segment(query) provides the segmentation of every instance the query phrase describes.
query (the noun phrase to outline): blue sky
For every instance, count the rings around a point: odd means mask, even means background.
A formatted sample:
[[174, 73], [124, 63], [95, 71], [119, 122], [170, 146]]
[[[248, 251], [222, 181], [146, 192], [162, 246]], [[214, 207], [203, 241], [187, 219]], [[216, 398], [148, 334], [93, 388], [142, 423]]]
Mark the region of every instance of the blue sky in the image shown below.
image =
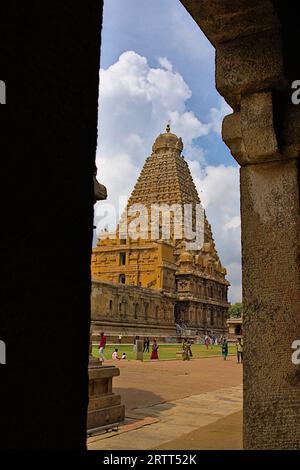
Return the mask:
[[108, 187], [109, 201], [115, 205], [118, 196], [128, 197], [145, 159], [151, 152], [151, 146], [158, 133], [164, 131], [167, 120], [171, 120], [171, 130], [183, 138], [185, 157], [188, 161], [199, 193], [212, 226], [216, 243], [222, 262], [228, 269], [228, 277], [232, 285], [230, 296], [232, 301], [241, 301], [240, 235], [238, 168], [228, 149], [222, 141], [220, 133], [222, 117], [232, 111], [214, 88], [215, 56], [213, 48], [189, 14], [178, 0], [105, 0], [104, 5], [104, 17], [102, 35], [99, 101], [99, 115], [100, 127], [97, 157], [99, 179]]
[[[214, 50], [195, 22], [178, 0], [106, 0], [104, 4], [104, 19], [102, 35], [101, 66], [105, 69], [117, 61], [120, 55], [127, 50], [132, 50], [141, 55], [146, 57], [151, 66], [157, 66], [157, 57], [167, 57], [172, 63], [174, 70], [179, 72], [192, 91], [193, 94], [188, 105], [196, 114], [203, 117], [204, 123], [211, 106], [219, 107], [220, 97], [214, 86], [215, 63]], [[207, 153], [207, 161], [211, 164], [235, 165], [234, 159], [230, 155], [229, 151], [220, 138], [213, 138], [209, 135], [201, 138], [201, 146]]]

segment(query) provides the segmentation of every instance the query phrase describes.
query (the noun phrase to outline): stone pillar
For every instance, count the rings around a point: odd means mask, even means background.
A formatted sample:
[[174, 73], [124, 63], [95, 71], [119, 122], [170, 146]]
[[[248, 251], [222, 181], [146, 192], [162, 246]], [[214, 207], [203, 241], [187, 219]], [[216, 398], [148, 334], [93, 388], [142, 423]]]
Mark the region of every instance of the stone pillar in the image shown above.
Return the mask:
[[143, 360], [143, 340], [138, 340], [140, 339], [136, 340], [136, 360], [144, 361]]
[[281, 2], [265, 0], [214, 2], [210, 0], [180, 0], [216, 48], [216, 87], [235, 111], [223, 120], [223, 139], [241, 167], [241, 204], [242, 232], [244, 367], [244, 448], [249, 449], [299, 449], [300, 435], [300, 368], [292, 363], [292, 342], [300, 337], [300, 203], [299, 198], [300, 106], [291, 105], [291, 82], [300, 78], [300, 74], [295, 73], [297, 58], [291, 52], [299, 32], [296, 27], [297, 20], [289, 21], [299, 13]]
[[90, 362], [89, 371], [89, 400], [87, 420], [87, 429], [90, 434], [93, 430], [118, 424], [125, 420], [125, 407], [121, 403], [121, 397], [112, 392], [112, 381], [114, 376], [120, 375], [119, 369], [114, 366], [102, 366], [96, 365], [92, 366]]
[[244, 307], [243, 311], [245, 347], [244, 378], [244, 415], [245, 423], [244, 434], [245, 446], [249, 448], [280, 449], [299, 448], [300, 430], [297, 424], [294, 429], [293, 423], [300, 423], [300, 377], [299, 370], [291, 361], [291, 346], [293, 341], [300, 338], [300, 289], [299, 248], [300, 235], [299, 226], [299, 179], [297, 160], [286, 161], [246, 166], [241, 169], [242, 246], [243, 260], [243, 281]]
[[288, 102], [289, 96], [282, 94], [280, 103], [270, 84], [270, 89], [241, 95], [240, 110], [226, 117], [223, 123], [223, 139], [229, 146], [233, 155], [240, 164], [242, 241], [244, 348], [244, 447], [248, 449], [299, 449], [300, 429], [292, 424], [300, 421], [300, 378], [299, 371], [291, 359], [293, 341], [300, 338], [300, 272], [299, 259], [300, 251], [299, 150], [295, 142], [294, 126], [300, 119]]

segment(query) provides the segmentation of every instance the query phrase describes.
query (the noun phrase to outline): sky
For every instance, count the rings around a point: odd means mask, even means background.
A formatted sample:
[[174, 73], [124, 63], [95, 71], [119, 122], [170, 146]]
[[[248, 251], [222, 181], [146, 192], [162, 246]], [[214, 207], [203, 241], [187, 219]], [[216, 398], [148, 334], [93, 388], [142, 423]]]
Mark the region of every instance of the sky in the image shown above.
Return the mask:
[[[215, 56], [214, 49], [192, 18], [178, 0], [105, 0], [102, 35], [99, 95], [99, 127], [97, 152], [98, 180], [107, 187], [109, 203], [116, 207], [122, 197], [120, 212], [125, 205], [147, 156], [151, 153], [152, 144], [159, 133], [164, 132], [167, 122], [171, 122], [171, 131], [183, 139], [184, 147], [183, 154], [188, 163], [201, 200], [211, 224], [216, 245], [222, 263], [227, 269], [230, 283], [229, 298], [231, 302], [241, 301], [241, 265], [239, 187], [239, 168], [221, 138], [221, 125], [223, 117], [232, 110], [215, 89]], [[105, 209], [100, 201], [95, 207], [95, 222], [103, 217]], [[112, 218], [108, 218], [111, 230], [115, 222]]]

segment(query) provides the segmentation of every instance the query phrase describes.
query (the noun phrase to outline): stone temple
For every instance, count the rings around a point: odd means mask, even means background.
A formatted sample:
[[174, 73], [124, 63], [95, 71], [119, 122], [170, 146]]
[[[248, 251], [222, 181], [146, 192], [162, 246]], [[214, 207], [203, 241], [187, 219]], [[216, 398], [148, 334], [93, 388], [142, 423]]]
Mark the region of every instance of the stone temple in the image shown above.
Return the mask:
[[[159, 135], [153, 144], [152, 153], [147, 159], [130, 197], [127, 206], [114, 235], [107, 232], [102, 233], [92, 254], [91, 266], [92, 274], [92, 325], [94, 333], [104, 330], [109, 337], [115, 337], [121, 334], [124, 338], [137, 335], [155, 337], [160, 339], [209, 333], [222, 334], [227, 332], [226, 320], [229, 305], [227, 297], [229, 283], [226, 279], [226, 270], [222, 265], [216, 249], [210, 225], [202, 208], [202, 224], [197, 222], [197, 208], [202, 206], [187, 163], [182, 154], [183, 146], [182, 139], [171, 133], [169, 124], [165, 133]], [[202, 242], [195, 247], [188, 244], [183, 219], [177, 216], [181, 209], [183, 214], [186, 207], [190, 208], [187, 218], [194, 232], [202, 230]], [[131, 232], [124, 229], [124, 220], [127, 220], [127, 227], [138, 218], [132, 216], [141, 204], [145, 209], [147, 214], [138, 212], [139, 223], [138, 236], [131, 236]], [[162, 235], [165, 220], [163, 216], [166, 207], [177, 208], [177, 212], [169, 210], [169, 233]], [[162, 208], [156, 219], [158, 229], [153, 231], [153, 206]]]

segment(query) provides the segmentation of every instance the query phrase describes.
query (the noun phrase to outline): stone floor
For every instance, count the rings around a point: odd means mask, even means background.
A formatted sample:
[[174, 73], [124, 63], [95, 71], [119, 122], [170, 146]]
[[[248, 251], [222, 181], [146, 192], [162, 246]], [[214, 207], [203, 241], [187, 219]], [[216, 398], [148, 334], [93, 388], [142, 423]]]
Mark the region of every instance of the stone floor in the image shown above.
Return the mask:
[[88, 439], [88, 448], [113, 450], [138, 449], [238, 449], [242, 447], [242, 366], [237, 364], [234, 356], [225, 362], [222, 358], [203, 358], [188, 362], [178, 361], [170, 361], [147, 363], [142, 363], [134, 361], [118, 364], [121, 370], [121, 375], [114, 379], [114, 391], [122, 395], [122, 400], [126, 407], [126, 421], [117, 431], [97, 435]]

